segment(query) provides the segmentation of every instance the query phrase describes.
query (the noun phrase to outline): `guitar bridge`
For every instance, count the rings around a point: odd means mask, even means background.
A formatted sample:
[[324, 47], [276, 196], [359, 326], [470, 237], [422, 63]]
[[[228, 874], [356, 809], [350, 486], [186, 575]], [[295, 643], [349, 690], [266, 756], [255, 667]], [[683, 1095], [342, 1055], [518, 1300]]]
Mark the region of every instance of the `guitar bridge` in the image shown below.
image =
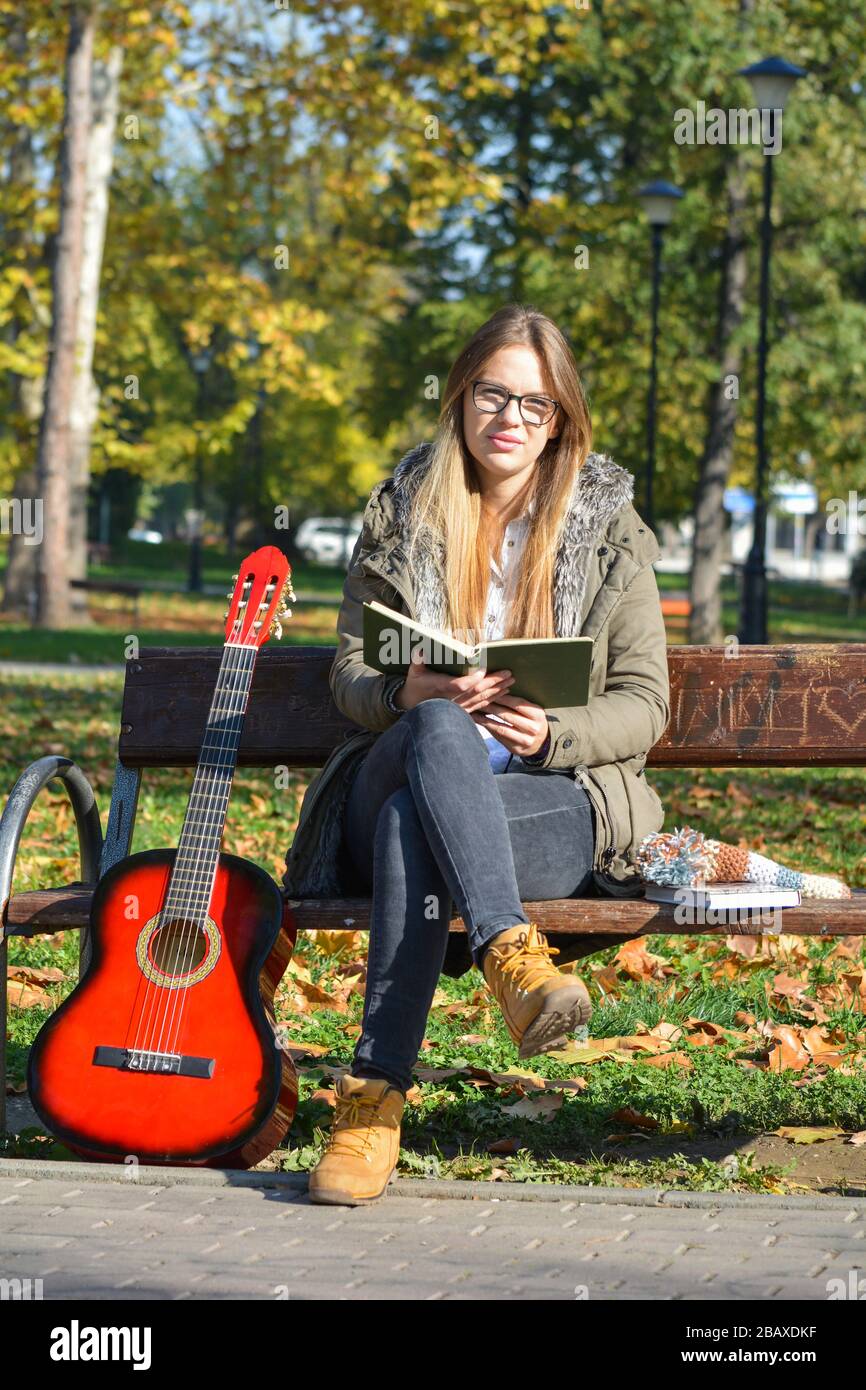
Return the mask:
[[114, 1047], [106, 1045], [98, 1045], [94, 1050], [93, 1065], [129, 1071], [164, 1075], [168, 1074], [206, 1079], [213, 1077], [215, 1059], [153, 1050]]

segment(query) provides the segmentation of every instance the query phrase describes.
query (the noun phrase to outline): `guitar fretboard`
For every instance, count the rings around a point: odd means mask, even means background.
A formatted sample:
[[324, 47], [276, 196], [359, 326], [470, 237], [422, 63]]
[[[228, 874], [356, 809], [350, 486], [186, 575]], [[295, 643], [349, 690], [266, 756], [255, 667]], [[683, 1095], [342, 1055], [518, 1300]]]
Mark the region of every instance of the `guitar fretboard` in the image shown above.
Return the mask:
[[242, 730], [258, 648], [254, 645], [226, 643], [209, 713], [183, 826], [163, 910], [164, 918], [179, 916], [203, 925], [209, 907]]

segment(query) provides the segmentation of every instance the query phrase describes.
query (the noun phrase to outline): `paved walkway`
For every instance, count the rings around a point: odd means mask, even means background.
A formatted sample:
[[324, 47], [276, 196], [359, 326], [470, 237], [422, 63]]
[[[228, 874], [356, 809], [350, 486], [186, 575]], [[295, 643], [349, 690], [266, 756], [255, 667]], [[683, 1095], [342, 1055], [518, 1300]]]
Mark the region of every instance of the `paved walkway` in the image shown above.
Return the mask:
[[866, 1202], [841, 1198], [783, 1198], [593, 1189], [506, 1187], [491, 1184], [396, 1181], [381, 1202], [361, 1208], [320, 1207], [308, 1203], [300, 1175], [238, 1174], [180, 1169], [109, 1169], [101, 1165], [0, 1160], [0, 1272], [4, 1278], [41, 1278], [43, 1298], [370, 1300], [523, 1299], [827, 1300], [829, 1279], [862, 1278], [866, 1257]]
[[125, 667], [124, 663], [91, 665], [80, 662], [53, 663], [49, 662], [29, 662], [13, 660], [0, 660], [0, 674], [23, 676], [82, 676], [89, 679], [96, 675], [124, 675]]

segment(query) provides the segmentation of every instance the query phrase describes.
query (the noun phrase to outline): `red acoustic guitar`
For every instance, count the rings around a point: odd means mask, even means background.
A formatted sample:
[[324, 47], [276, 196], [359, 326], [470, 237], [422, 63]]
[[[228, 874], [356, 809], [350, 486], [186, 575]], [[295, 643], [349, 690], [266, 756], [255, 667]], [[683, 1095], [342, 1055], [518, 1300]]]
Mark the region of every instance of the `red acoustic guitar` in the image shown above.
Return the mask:
[[248, 556], [241, 568], [227, 615], [226, 641], [178, 848], [135, 853], [106, 872], [95, 889], [90, 920], [92, 955], [84, 977], [41, 1030], [29, 1055], [28, 1085], [32, 1103], [48, 1129], [75, 1150], [91, 1159], [249, 1167], [270, 1152], [287, 1132], [297, 1106], [297, 1079], [291, 1060], [276, 1042], [273, 994], [290, 960], [296, 934], [276, 883], [259, 866], [219, 850], [256, 655], [294, 599], [289, 562], [276, 547], [265, 547]]

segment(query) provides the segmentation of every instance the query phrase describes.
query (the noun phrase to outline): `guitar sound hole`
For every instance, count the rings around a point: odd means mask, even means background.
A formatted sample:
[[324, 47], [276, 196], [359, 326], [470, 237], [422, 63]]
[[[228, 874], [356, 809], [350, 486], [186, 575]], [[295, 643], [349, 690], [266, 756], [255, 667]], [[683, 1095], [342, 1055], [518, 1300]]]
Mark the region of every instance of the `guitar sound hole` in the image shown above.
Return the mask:
[[173, 976], [187, 974], [196, 969], [205, 958], [208, 948], [207, 936], [196, 923], [182, 919], [175, 919], [159, 928], [151, 941], [150, 950], [151, 959], [156, 968], [166, 975]]

